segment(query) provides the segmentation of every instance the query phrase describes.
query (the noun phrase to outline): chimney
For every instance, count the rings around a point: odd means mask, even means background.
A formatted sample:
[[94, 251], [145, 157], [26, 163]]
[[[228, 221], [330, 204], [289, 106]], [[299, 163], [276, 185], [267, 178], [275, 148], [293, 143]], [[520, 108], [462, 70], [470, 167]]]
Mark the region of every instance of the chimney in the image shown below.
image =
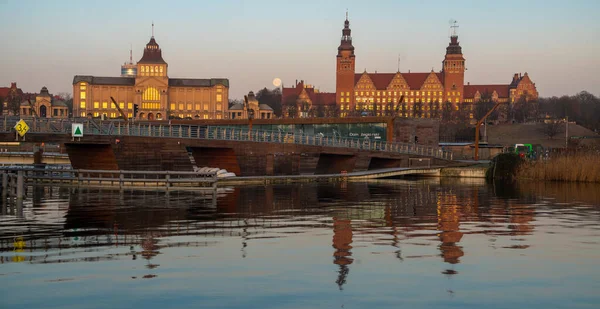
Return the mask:
[[11, 82], [11, 88], [16, 88], [16, 82]]
[[470, 82], [468, 82], [467, 85], [470, 85]]
[[296, 78], [295, 85], [296, 87], [298, 84], [298, 80]]

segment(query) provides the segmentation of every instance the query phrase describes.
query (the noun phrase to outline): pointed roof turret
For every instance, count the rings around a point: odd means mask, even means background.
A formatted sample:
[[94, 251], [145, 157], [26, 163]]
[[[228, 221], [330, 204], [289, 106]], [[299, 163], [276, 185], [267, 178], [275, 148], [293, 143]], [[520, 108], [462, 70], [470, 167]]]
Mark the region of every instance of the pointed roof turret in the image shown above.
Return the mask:
[[154, 37], [154, 24], [152, 24], [152, 36], [150, 40], [147, 44], [144, 50], [143, 56], [137, 63], [150, 63], [155, 64], [157, 63], [166, 64], [162, 57], [162, 52]]
[[345, 50], [347, 51], [351, 51], [352, 55], [354, 55], [354, 47], [352, 44], [351, 30], [349, 26], [348, 14], [346, 11], [346, 18], [344, 24], [344, 29], [342, 30], [342, 34], [340, 46], [338, 48], [338, 54], [339, 56], [340, 52]]

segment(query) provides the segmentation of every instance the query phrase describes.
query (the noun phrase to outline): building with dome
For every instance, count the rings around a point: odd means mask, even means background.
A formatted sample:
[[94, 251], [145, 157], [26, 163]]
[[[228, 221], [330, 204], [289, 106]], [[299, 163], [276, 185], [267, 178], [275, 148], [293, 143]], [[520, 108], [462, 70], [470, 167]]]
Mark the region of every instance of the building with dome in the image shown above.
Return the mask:
[[[168, 65], [162, 56], [162, 51], [155, 39], [153, 34], [144, 50], [143, 55], [136, 64], [130, 63], [131, 69], [119, 77], [105, 77], [86, 75], [76, 75], [73, 80], [73, 117], [93, 117], [116, 118], [120, 117], [119, 112], [112, 102], [111, 97], [115, 100], [121, 109], [128, 117], [143, 120], [160, 120], [174, 118], [209, 119], [223, 119], [228, 116], [229, 80], [225, 78], [195, 79], [179, 78], [170, 78], [168, 72]], [[138, 115], [133, 114], [136, 106]]]
[[69, 116], [68, 106], [64, 101], [57, 99], [49, 93], [48, 89], [44, 86], [41, 90], [39, 94], [35, 95], [35, 100], [30, 103], [34, 106], [30, 106], [29, 101], [27, 100], [22, 101], [20, 105], [20, 116], [36, 116], [42, 118], [68, 118]]
[[258, 100], [255, 95], [251, 90], [247, 96], [247, 104], [236, 103], [229, 107], [229, 119], [249, 119], [251, 114], [254, 119], [269, 119], [273, 118], [273, 109], [269, 105], [265, 104], [259, 104]]

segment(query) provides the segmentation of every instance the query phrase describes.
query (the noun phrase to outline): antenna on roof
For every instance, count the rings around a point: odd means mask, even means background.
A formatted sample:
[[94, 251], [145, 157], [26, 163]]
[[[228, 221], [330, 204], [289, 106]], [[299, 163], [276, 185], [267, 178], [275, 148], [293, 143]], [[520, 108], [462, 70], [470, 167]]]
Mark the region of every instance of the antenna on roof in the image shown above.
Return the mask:
[[154, 37], [154, 23], [152, 20], [152, 37]]
[[401, 56], [402, 55], [398, 54], [398, 59], [397, 68], [397, 72], [400, 72], [400, 66]]
[[133, 64], [132, 57], [132, 45], [130, 42], [130, 64]]
[[346, 8], [346, 20], [348, 20], [348, 8]]
[[457, 28], [459, 27], [458, 25], [458, 21], [454, 20], [455, 19], [451, 19], [449, 20], [451, 36], [454, 37], [458, 36], [457, 35]]

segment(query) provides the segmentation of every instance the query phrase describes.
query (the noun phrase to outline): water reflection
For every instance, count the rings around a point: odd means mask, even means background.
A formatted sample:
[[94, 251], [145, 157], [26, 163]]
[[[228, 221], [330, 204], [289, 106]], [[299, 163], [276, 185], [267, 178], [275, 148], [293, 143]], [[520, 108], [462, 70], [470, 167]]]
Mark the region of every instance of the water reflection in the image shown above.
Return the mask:
[[[275, 185], [221, 188], [216, 197], [189, 192], [112, 191], [88, 189], [39, 187], [32, 188], [33, 199], [26, 200], [24, 207], [3, 203], [0, 219], [0, 263], [61, 264], [67, 263], [129, 260], [143, 265], [145, 273], [131, 278], [160, 280], [165, 261], [160, 255], [169, 255], [169, 260], [198, 255], [194, 248], [218, 247], [225, 239], [235, 239], [241, 259], [272, 258], [259, 253], [272, 244], [283, 244], [289, 240], [298, 242], [296, 255], [316, 256], [333, 266], [330, 283], [335, 282], [337, 290], [346, 290], [351, 283], [364, 277], [364, 267], [388, 257], [402, 263], [411, 263], [415, 260], [426, 261], [440, 275], [453, 278], [462, 275], [463, 270], [456, 267], [472, 256], [471, 262], [489, 250], [527, 251], [541, 240], [531, 237], [540, 226], [545, 234], [549, 228], [536, 220], [554, 215], [557, 208], [569, 209], [570, 219], [586, 227], [598, 222], [598, 187], [542, 186], [534, 184], [488, 185], [466, 181], [426, 180], [422, 181], [388, 181], [361, 183]], [[197, 262], [213, 264], [215, 260], [206, 259]], [[322, 254], [319, 247], [327, 247], [329, 253]], [[585, 232], [598, 236], [598, 229]], [[555, 201], [571, 203], [559, 206]], [[566, 225], [567, 221], [551, 223]], [[561, 187], [569, 194], [560, 193]]]

